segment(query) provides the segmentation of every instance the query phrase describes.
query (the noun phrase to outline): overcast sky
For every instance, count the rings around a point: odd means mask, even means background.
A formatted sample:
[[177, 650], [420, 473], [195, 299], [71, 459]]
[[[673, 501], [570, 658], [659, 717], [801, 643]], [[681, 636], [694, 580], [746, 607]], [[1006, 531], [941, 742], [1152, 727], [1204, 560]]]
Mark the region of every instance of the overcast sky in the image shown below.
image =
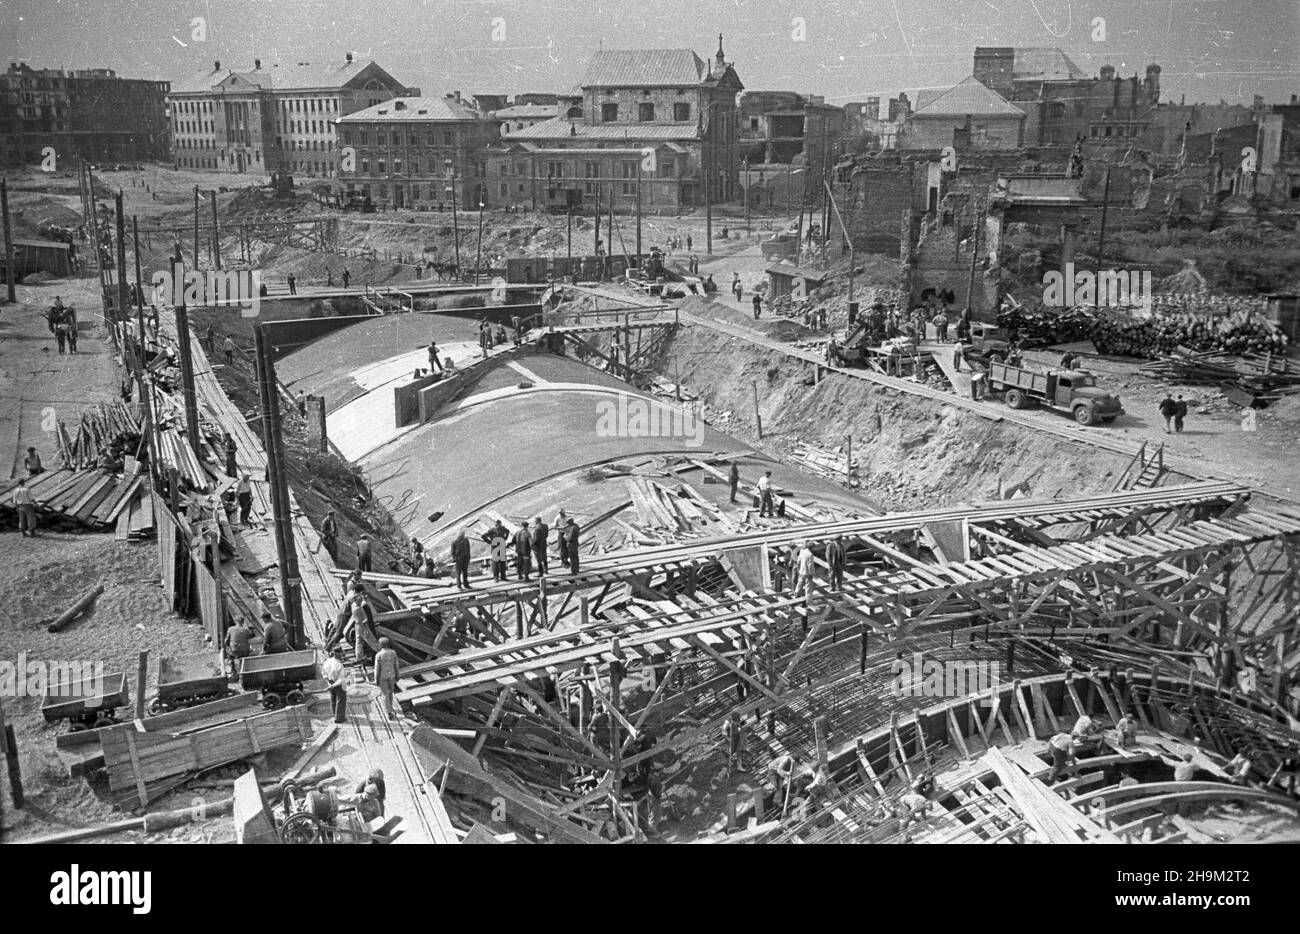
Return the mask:
[[[603, 43], [608, 48], [692, 47], [701, 57], [713, 54], [721, 31], [727, 56], [748, 88], [823, 94], [833, 103], [949, 85], [969, 74], [975, 45], [1059, 46], [1090, 74], [1110, 63], [1123, 75], [1141, 73], [1149, 62], [1162, 65], [1162, 96], [1167, 100], [1250, 102], [1253, 93], [1278, 102], [1300, 91], [1300, 3], [1295, 0], [752, 0], [359, 0], [334, 4], [309, 0], [0, 0], [0, 62], [26, 61], [35, 67], [111, 67], [124, 76], [179, 80], [221, 59], [223, 65], [249, 65], [255, 55], [265, 62], [341, 60], [347, 51], [376, 60], [400, 81], [437, 95], [455, 89], [467, 94], [562, 90], [579, 82], [589, 54]], [[195, 17], [204, 19], [206, 40], [195, 41]]]

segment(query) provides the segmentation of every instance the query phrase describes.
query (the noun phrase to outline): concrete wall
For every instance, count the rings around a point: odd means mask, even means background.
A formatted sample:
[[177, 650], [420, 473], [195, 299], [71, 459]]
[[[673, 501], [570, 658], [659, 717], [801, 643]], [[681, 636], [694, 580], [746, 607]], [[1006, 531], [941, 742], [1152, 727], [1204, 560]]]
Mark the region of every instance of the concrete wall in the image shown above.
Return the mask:
[[394, 401], [395, 427], [401, 427], [418, 420], [423, 423], [422, 391], [442, 381], [444, 376], [438, 374], [414, 380], [408, 384], [394, 388]]
[[899, 148], [916, 149], [937, 149], [957, 145], [954, 141], [956, 131], [970, 129], [970, 147], [980, 149], [1016, 149], [1022, 146], [1022, 129], [1024, 118], [1012, 115], [1002, 116], [971, 116], [963, 115], [941, 116], [923, 116], [913, 115], [909, 120]]

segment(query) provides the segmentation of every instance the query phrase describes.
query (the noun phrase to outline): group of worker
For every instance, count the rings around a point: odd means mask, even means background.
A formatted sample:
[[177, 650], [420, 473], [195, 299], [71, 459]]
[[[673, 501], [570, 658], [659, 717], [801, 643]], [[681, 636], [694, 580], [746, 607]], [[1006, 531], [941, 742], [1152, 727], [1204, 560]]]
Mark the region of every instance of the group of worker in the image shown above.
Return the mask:
[[[252, 654], [253, 631], [250, 624], [241, 616], [227, 631], [225, 637], [225, 653], [230, 662], [233, 676], [238, 676], [244, 659]], [[291, 649], [287, 631], [282, 621], [274, 617], [268, 612], [262, 612], [262, 655], [268, 655], [286, 652]]]
[[[495, 581], [507, 581], [507, 570], [512, 554], [518, 581], [530, 581], [534, 566], [540, 578], [550, 574], [549, 557], [549, 539], [551, 528], [540, 516], [533, 518], [531, 525], [525, 519], [512, 534], [499, 518], [480, 538], [489, 547], [488, 561]], [[562, 508], [556, 517], [554, 527], [557, 534], [558, 551], [561, 564], [573, 575], [580, 571], [580, 526]], [[469, 570], [471, 559], [470, 543], [466, 529], [461, 529], [451, 543], [451, 560], [455, 569], [456, 585], [462, 589], [470, 589]]]
[[[1095, 755], [1108, 740], [1102, 727], [1089, 714], [1081, 714], [1068, 734], [1062, 730], [1050, 738], [1048, 746], [1052, 767], [1047, 779], [1049, 784], [1054, 782], [1080, 758]], [[1137, 722], [1133, 715], [1125, 713], [1115, 724], [1109, 742], [1120, 749], [1130, 748], [1137, 741]]]

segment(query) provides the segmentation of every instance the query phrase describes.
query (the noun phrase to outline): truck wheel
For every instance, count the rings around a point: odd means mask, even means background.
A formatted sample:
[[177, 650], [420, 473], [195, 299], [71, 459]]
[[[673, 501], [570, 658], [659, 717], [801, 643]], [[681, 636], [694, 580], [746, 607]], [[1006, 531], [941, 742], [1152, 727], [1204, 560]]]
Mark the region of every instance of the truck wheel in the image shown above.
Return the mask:
[[1076, 421], [1080, 424], [1086, 426], [1093, 424], [1095, 420], [1095, 417], [1092, 409], [1085, 405], [1079, 405], [1074, 408], [1073, 413]]
[[1027, 407], [1027, 399], [1023, 392], [1017, 389], [1010, 389], [1006, 391], [1004, 398], [1007, 405], [1014, 409], [1023, 409]]

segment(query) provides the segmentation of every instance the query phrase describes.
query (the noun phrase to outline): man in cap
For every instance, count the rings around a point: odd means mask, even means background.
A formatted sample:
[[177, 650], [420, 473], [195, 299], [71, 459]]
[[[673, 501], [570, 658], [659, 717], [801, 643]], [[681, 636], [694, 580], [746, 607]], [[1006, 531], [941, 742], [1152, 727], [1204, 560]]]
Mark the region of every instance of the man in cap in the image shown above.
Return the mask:
[[470, 588], [468, 573], [470, 561], [470, 544], [465, 529], [460, 529], [450, 548], [451, 557], [455, 567], [457, 586], [463, 589]]
[[241, 475], [236, 487], [236, 491], [239, 510], [239, 522], [241, 526], [248, 526], [252, 505], [252, 497], [251, 476], [246, 470]]
[[532, 547], [534, 560], [538, 570], [539, 576], [546, 576], [548, 572], [548, 544], [549, 528], [539, 515], [534, 520], [532, 531]]
[[226, 655], [230, 659], [233, 676], [238, 676], [243, 659], [251, 654], [251, 629], [241, 616], [232, 627], [226, 631], [225, 644]]
[[320, 535], [322, 544], [332, 559], [336, 556], [338, 525], [335, 510], [330, 509], [322, 523]]
[[23, 462], [28, 478], [36, 476], [44, 472], [44, 468], [41, 459], [34, 446], [27, 447], [27, 454], [24, 458]]
[[282, 622], [274, 617], [268, 612], [264, 612], [262, 616], [263, 624], [263, 655], [283, 653], [289, 650], [289, 644], [286, 630]]
[[357, 561], [356, 565], [357, 569], [367, 573], [371, 571], [372, 559], [371, 541], [366, 533], [362, 533], [359, 538], [356, 546], [357, 556]]
[[843, 588], [843, 584], [846, 553], [842, 535], [837, 535], [826, 547], [825, 556], [830, 572], [830, 585], [832, 590], [839, 590]]

